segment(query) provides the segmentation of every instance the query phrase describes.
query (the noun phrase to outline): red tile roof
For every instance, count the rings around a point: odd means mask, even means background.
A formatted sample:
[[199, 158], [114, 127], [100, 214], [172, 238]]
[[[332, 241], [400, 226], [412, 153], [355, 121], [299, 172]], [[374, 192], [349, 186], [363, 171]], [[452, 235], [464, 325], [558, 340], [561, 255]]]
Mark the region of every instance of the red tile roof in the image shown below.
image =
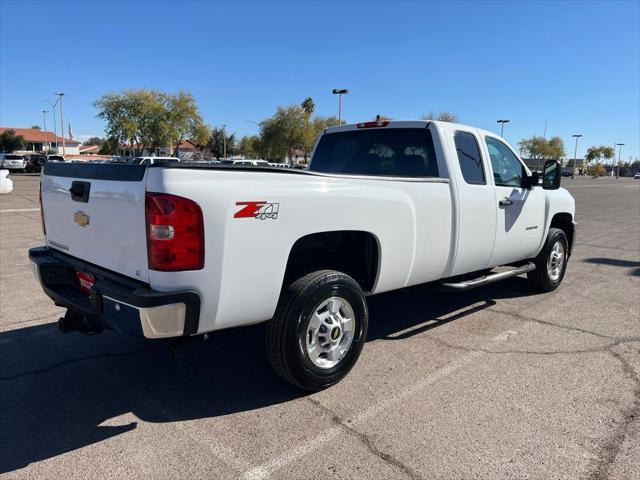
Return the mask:
[[[42, 131], [37, 129], [6, 127], [0, 127], [0, 134], [7, 130], [14, 130], [16, 135], [24, 137], [27, 142], [47, 142], [56, 143], [56, 137], [53, 132], [47, 131]], [[80, 144], [81, 142], [71, 139], [65, 138], [65, 144], [74, 145]], [[62, 144], [62, 137], [57, 137], [58, 144]]]
[[184, 140], [179, 143], [178, 148], [181, 150], [196, 150], [197, 148], [196, 144], [188, 140]]

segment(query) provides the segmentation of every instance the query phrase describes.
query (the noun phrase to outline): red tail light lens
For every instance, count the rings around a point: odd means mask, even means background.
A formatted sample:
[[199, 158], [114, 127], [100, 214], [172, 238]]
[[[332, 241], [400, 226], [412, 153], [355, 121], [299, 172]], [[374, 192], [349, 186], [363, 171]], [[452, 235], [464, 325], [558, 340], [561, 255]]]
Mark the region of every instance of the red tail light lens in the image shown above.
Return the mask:
[[145, 198], [148, 259], [149, 268], [153, 270], [170, 271], [198, 270], [204, 267], [204, 229], [202, 212], [198, 204], [191, 200], [173, 195], [158, 193], [147, 193]]
[[44, 217], [42, 201], [42, 187], [40, 182], [39, 185], [39, 202], [41, 218], [41, 224], [43, 233], [46, 237], [46, 230]]

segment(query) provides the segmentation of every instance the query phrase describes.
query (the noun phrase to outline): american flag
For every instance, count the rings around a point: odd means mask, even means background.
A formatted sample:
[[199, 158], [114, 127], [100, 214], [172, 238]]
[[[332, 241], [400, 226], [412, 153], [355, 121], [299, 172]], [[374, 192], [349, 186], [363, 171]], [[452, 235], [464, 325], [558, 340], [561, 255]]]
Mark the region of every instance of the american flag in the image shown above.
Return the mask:
[[71, 140], [73, 140], [73, 134], [70, 123], [68, 125], [68, 135]]

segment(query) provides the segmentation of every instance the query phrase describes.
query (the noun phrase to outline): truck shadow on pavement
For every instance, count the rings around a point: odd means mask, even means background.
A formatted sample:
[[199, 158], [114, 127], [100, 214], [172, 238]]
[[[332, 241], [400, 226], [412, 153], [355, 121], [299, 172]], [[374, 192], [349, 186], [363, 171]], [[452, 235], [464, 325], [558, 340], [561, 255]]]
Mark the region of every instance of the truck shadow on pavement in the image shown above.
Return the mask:
[[[111, 333], [90, 337], [75, 333], [62, 336], [54, 322], [0, 333], [0, 473], [6, 473], [49, 458], [106, 440], [136, 428], [138, 419], [148, 422], [175, 422], [228, 415], [289, 401], [306, 395], [275, 376], [268, 365], [263, 346], [264, 325], [218, 332], [206, 340], [193, 342], [180, 349], [175, 359], [166, 353], [163, 344]], [[452, 321], [494, 304], [496, 299], [532, 295], [524, 279], [516, 279], [464, 293], [444, 294], [429, 287], [419, 286], [370, 298], [370, 323], [368, 340], [400, 340]]]
[[584, 262], [599, 265], [615, 266], [620, 267], [632, 269], [629, 273], [629, 275], [640, 276], [640, 262], [621, 259], [609, 258], [597, 257], [592, 258], [588, 258], [583, 260]]

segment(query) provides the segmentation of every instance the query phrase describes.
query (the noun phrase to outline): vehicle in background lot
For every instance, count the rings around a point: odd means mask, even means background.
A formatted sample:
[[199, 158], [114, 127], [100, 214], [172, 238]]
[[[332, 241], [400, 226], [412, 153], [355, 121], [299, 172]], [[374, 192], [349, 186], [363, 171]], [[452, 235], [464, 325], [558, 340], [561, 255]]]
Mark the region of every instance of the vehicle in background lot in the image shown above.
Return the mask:
[[150, 165], [158, 163], [175, 163], [180, 162], [180, 159], [175, 157], [134, 157], [129, 163], [133, 165]]
[[29, 173], [39, 173], [42, 169], [47, 160], [46, 155], [36, 154], [29, 154], [25, 155], [26, 162], [25, 167], [25, 171]]
[[633, 178], [636, 179], [640, 179], [640, 173], [635, 173], [637, 174], [634, 174]]
[[12, 171], [24, 172], [26, 165], [24, 155], [12, 154], [0, 153], [0, 168]]
[[253, 159], [224, 159], [219, 161], [220, 164], [227, 165], [237, 165], [260, 166], [266, 166], [264, 167], [271, 165], [267, 161], [263, 160]]
[[188, 336], [266, 321], [266, 349], [270, 363], [282, 378], [309, 391], [332, 386], [346, 375], [358, 358], [368, 332], [367, 296], [424, 283], [437, 282], [440, 288], [461, 291], [526, 273], [532, 288], [549, 293], [561, 284], [575, 238], [574, 198], [560, 186], [561, 170], [558, 161], [546, 161], [542, 175], [530, 171], [514, 151], [499, 135], [472, 127], [439, 121], [377, 121], [327, 128], [320, 137], [307, 170], [247, 166], [167, 163], [142, 166], [47, 164], [41, 178], [42, 217], [47, 245], [29, 251], [44, 292], [67, 311], [59, 323], [61, 330], [96, 333], [105, 328], [153, 338]]
[[573, 175], [572, 171], [568, 170], [563, 170], [561, 175], [564, 177], [569, 177], [573, 176]]
[[63, 155], [57, 155], [53, 154], [55, 155], [47, 155], [47, 161], [56, 162], [65, 162], [65, 159]]

